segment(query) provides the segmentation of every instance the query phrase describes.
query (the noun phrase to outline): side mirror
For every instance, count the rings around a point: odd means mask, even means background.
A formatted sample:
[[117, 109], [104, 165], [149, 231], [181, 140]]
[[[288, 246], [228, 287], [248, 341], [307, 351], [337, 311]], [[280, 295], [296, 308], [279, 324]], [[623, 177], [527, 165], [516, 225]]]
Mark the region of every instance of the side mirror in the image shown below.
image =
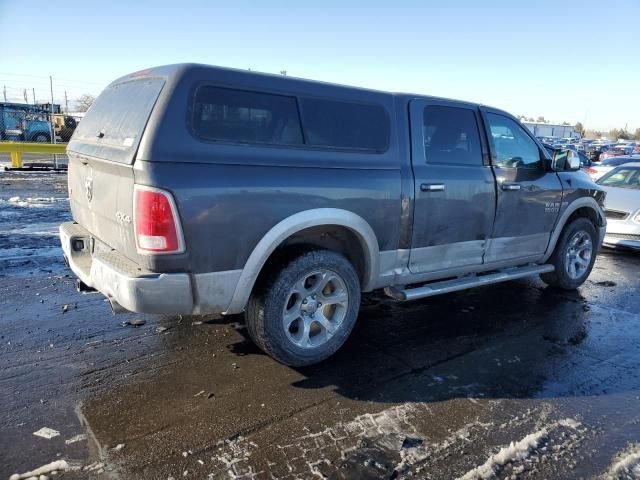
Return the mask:
[[578, 154], [572, 150], [568, 150], [567, 153], [567, 158], [566, 167], [565, 165], [566, 170], [575, 171], [579, 170], [581, 166], [580, 158]]
[[555, 171], [576, 171], [580, 169], [580, 159], [577, 153], [571, 150], [559, 150], [554, 153], [552, 163], [552, 169]]

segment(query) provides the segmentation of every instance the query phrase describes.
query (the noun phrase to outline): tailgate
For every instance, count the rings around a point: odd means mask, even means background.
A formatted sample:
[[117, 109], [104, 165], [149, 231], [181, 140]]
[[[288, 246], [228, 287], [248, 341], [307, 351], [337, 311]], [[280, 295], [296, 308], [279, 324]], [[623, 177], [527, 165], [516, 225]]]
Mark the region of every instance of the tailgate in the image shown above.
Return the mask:
[[134, 159], [149, 118], [165, 81], [160, 78], [140, 78], [113, 84], [106, 88], [95, 101], [79, 124], [72, 137], [67, 149], [69, 159], [68, 178], [70, 205], [74, 220], [99, 240], [134, 261], [140, 259], [136, 249], [133, 220]]
[[69, 151], [68, 183], [70, 206], [74, 220], [96, 237], [107, 245], [133, 260], [138, 260], [136, 248], [133, 223], [133, 190], [134, 182], [132, 166], [81, 157]]

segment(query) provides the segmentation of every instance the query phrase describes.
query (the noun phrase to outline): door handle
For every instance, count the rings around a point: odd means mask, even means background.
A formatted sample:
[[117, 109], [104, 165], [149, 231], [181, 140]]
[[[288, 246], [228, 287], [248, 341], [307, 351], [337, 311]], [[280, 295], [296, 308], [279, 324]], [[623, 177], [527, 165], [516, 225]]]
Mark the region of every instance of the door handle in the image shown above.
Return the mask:
[[521, 189], [521, 185], [516, 183], [502, 183], [501, 188], [505, 191], [516, 191]]
[[430, 184], [422, 183], [420, 186], [420, 190], [424, 192], [428, 192], [443, 191], [445, 190], [445, 185], [443, 184]]

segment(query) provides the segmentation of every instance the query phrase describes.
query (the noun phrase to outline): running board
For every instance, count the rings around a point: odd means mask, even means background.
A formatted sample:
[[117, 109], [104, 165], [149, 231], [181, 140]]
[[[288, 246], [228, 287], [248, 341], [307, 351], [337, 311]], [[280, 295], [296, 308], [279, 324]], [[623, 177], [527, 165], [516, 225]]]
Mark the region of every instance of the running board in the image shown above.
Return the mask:
[[543, 265], [530, 265], [519, 267], [508, 268], [481, 274], [474, 274], [449, 280], [434, 282], [419, 287], [400, 290], [396, 287], [386, 287], [384, 290], [387, 295], [399, 301], [405, 301], [423, 298], [467, 289], [521, 278], [533, 275], [554, 271], [554, 266], [549, 264]]

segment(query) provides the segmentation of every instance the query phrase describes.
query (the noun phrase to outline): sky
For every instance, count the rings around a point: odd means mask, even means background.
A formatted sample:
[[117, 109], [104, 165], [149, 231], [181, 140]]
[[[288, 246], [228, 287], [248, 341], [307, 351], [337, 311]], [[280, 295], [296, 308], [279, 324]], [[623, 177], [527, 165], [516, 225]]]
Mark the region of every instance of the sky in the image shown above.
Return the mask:
[[501, 108], [516, 115], [541, 116], [556, 122], [582, 122], [588, 129], [640, 128], [640, 0], [544, 0], [350, 1], [321, 0], [317, 1], [247, 0], [221, 1], [110, 0], [106, 2], [72, 0], [48, 1], [0, 0], [0, 95], [6, 85], [8, 100], [22, 101], [25, 88], [30, 102], [50, 99], [49, 75], [53, 79], [54, 101], [64, 103], [65, 90], [70, 104], [83, 93], [98, 94], [110, 81], [122, 75], [153, 66], [175, 63], [193, 62], [276, 73], [285, 70], [291, 76], [385, 90], [433, 95], [477, 102]]

